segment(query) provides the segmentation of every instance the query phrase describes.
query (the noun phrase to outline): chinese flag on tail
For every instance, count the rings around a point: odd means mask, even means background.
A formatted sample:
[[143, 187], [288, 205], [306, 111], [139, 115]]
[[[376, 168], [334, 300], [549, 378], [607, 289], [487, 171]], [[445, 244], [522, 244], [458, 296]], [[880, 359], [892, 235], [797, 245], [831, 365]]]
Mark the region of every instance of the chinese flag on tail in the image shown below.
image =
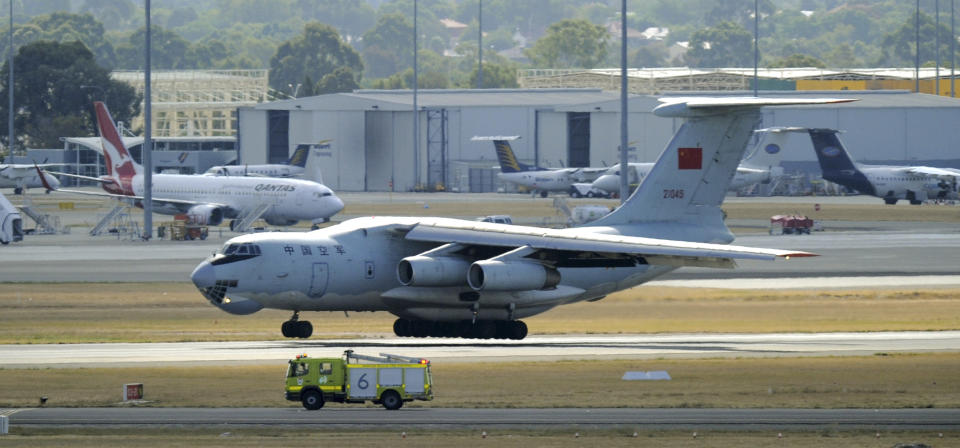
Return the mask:
[[702, 169], [702, 148], [678, 148], [678, 169], [682, 170], [693, 169], [697, 170]]

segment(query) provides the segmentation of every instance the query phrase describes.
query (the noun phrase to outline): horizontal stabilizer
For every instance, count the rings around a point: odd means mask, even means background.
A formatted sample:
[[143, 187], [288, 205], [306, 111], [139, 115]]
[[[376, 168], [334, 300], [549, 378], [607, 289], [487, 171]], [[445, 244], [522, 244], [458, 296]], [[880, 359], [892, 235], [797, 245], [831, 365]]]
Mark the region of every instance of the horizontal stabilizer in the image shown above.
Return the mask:
[[516, 140], [520, 138], [520, 136], [475, 136], [471, 138], [471, 141], [511, 141]]

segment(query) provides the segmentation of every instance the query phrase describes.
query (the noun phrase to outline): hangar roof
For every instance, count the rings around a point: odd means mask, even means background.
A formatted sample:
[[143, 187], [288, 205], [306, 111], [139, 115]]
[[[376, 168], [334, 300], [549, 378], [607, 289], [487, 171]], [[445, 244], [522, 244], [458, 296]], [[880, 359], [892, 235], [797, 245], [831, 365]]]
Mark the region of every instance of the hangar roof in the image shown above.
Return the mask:
[[[619, 110], [619, 92], [596, 89], [484, 89], [480, 90], [419, 90], [418, 95], [418, 106], [425, 108], [448, 107], [536, 107], [547, 108], [559, 112], [614, 112]], [[399, 111], [409, 111], [412, 106], [412, 90], [357, 90], [350, 93], [331, 94], [257, 104], [254, 109], [266, 110]], [[880, 90], [876, 91], [858, 90], [854, 91], [762, 91], [760, 96], [775, 97], [808, 97], [854, 98], [860, 101], [829, 106], [841, 108], [955, 108], [960, 107], [960, 99], [900, 90]], [[684, 96], [752, 96], [752, 91], [723, 91], [719, 92], [668, 92], [661, 95], [630, 95], [630, 109], [637, 111], [652, 111], [659, 103], [657, 98]]]
[[[619, 99], [619, 93], [597, 89], [497, 89], [465, 90], [461, 89], [439, 90], [427, 89], [418, 91], [418, 106], [427, 108], [442, 107], [499, 107], [504, 106], [525, 107], [550, 107], [591, 103], [615, 100]], [[282, 110], [370, 110], [407, 111], [412, 108], [412, 90], [357, 90], [351, 93], [331, 94], [266, 103], [255, 106], [255, 109]]]

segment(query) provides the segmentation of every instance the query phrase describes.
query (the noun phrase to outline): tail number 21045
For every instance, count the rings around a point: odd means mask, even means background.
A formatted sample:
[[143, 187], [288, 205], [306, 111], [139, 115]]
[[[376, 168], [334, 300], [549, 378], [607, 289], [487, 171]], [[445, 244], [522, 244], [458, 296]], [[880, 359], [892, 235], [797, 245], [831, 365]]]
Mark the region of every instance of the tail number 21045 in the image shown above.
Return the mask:
[[684, 199], [684, 189], [663, 189], [663, 199]]

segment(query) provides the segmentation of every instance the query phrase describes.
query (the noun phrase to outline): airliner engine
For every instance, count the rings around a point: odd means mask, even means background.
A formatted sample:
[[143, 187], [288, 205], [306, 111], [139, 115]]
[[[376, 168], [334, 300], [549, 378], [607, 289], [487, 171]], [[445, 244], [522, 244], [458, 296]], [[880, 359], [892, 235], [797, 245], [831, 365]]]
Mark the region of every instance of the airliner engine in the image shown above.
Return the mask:
[[278, 218], [277, 217], [268, 215], [263, 218], [269, 225], [276, 226], [290, 226], [294, 225], [299, 221], [293, 220]]
[[186, 214], [190, 223], [193, 224], [215, 226], [219, 225], [223, 220], [223, 212], [221, 208], [212, 205], [204, 204], [194, 205], [187, 210]]
[[467, 280], [467, 272], [470, 267], [470, 261], [455, 257], [433, 257], [417, 255], [405, 258], [400, 261], [397, 268], [398, 281], [405, 286], [454, 286], [465, 285]]
[[517, 291], [538, 290], [551, 288], [559, 284], [561, 278], [560, 274], [556, 269], [547, 267], [539, 263], [519, 262], [507, 262], [496, 260], [482, 260], [474, 263], [470, 266], [468, 277], [468, 285], [476, 291]]

